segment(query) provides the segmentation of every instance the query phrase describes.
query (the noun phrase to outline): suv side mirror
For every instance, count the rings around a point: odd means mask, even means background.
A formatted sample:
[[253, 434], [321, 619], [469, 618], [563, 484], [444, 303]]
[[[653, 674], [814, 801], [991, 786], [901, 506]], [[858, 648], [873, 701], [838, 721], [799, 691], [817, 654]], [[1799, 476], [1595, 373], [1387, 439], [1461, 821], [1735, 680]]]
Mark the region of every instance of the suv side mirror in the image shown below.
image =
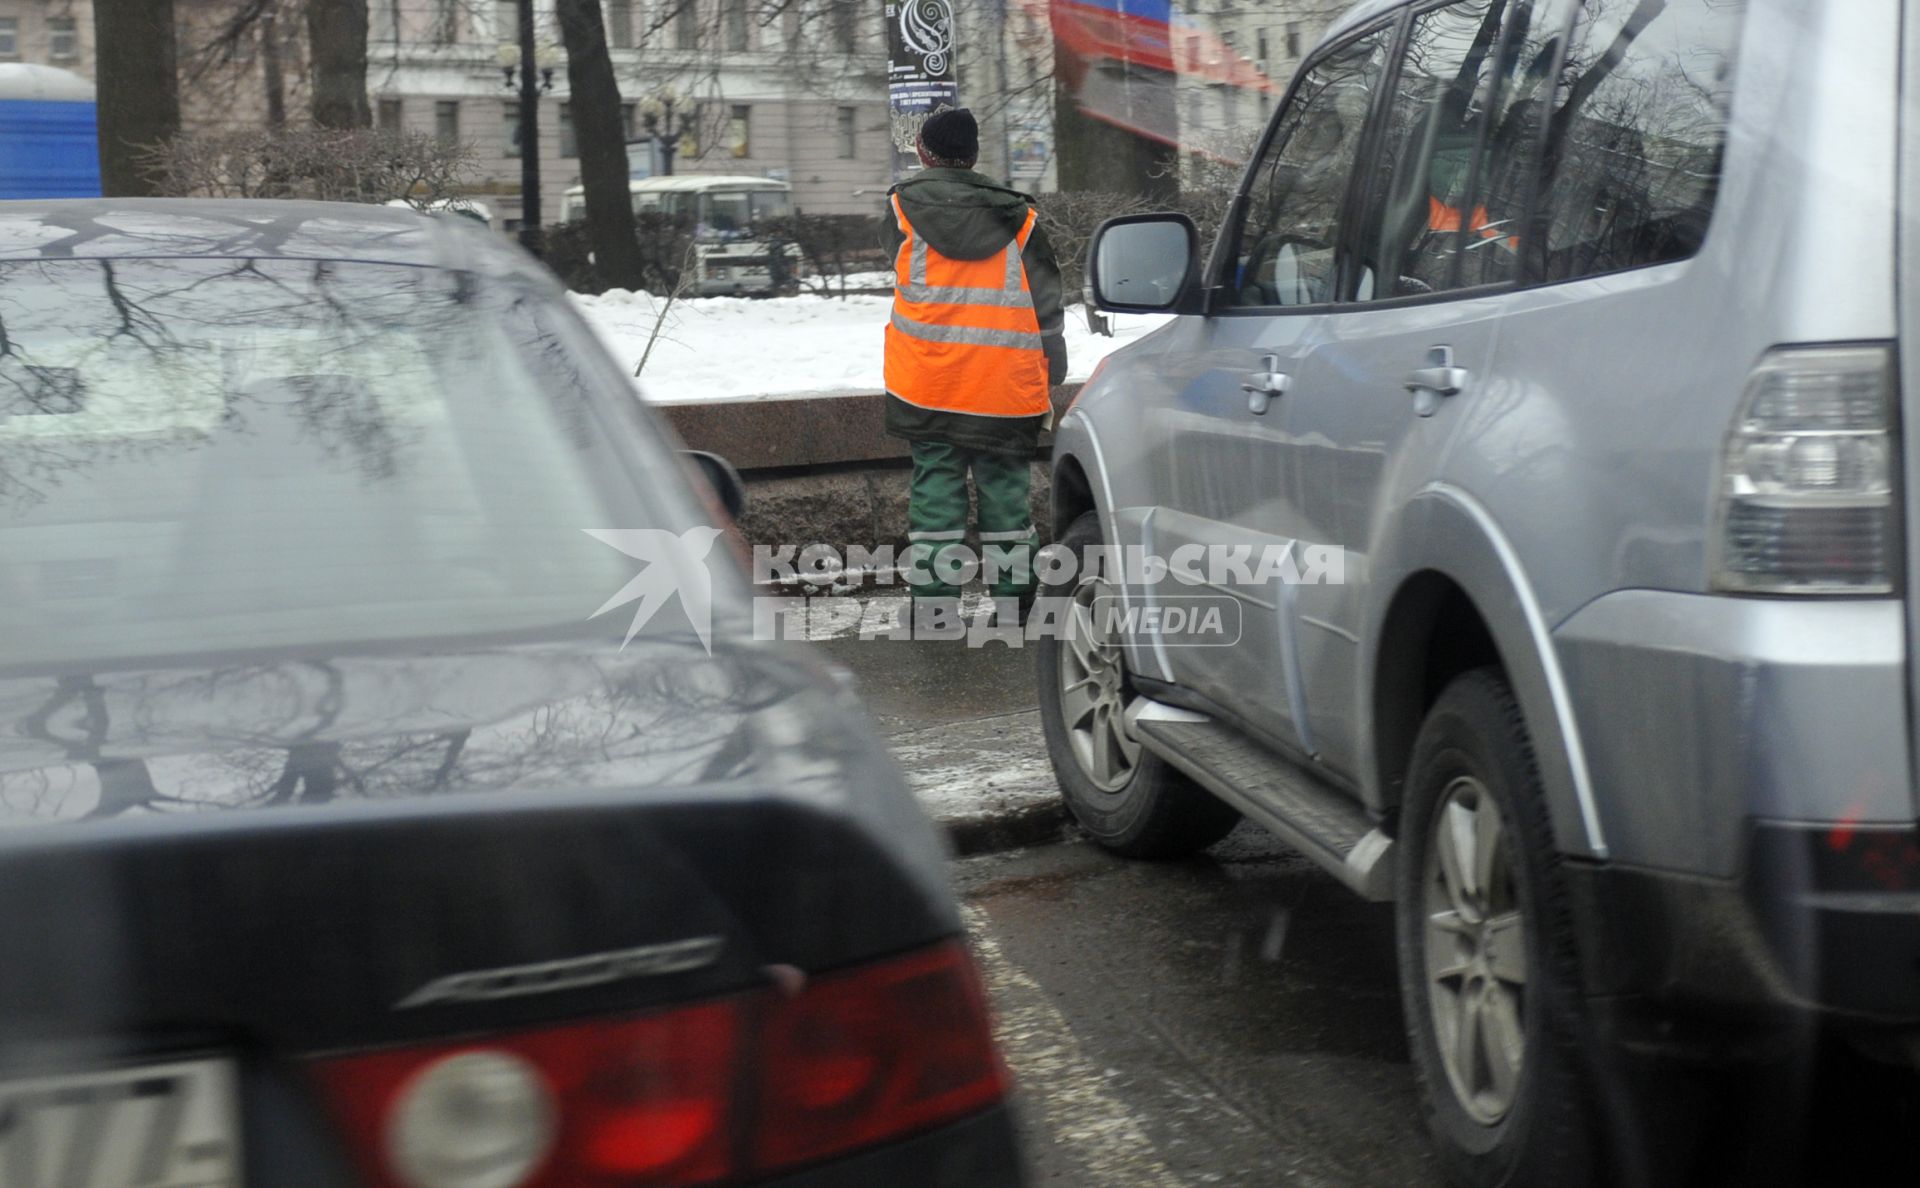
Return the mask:
[[738, 520], [746, 505], [746, 491], [743, 480], [735, 467], [717, 454], [700, 450], [683, 450], [683, 455], [691, 461], [712, 489], [721, 507], [730, 519]]
[[1107, 220], [1096, 232], [1089, 250], [1086, 272], [1089, 304], [1105, 311], [1128, 313], [1197, 313], [1198, 309], [1199, 236], [1193, 220], [1182, 213], [1124, 215]]

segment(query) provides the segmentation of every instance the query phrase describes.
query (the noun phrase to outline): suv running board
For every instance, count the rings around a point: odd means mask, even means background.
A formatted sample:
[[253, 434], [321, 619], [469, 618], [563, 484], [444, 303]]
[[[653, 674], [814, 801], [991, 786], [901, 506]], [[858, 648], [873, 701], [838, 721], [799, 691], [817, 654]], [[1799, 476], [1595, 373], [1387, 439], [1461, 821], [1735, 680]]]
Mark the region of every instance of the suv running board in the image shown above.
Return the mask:
[[1306, 770], [1224, 724], [1198, 713], [1139, 697], [1126, 715], [1141, 743], [1214, 794], [1287, 842], [1359, 895], [1376, 902], [1392, 899], [1394, 844], [1359, 804], [1337, 791]]

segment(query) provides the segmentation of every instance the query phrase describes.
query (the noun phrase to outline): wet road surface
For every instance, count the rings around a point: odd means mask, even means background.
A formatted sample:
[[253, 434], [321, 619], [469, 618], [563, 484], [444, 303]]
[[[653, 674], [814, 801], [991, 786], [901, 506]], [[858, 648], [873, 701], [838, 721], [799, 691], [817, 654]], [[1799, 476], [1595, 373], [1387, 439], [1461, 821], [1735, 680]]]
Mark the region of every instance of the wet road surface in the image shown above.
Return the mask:
[[[1438, 1183], [1419, 1121], [1397, 994], [1390, 908], [1361, 902], [1261, 830], [1245, 825], [1203, 857], [1175, 863], [1124, 862], [1080, 840], [958, 860], [952, 873], [994, 1003], [1005, 1054], [1014, 1076], [1036, 1184], [1103, 1188], [1288, 1184], [1406, 1188]], [[841, 638], [817, 646], [853, 671], [877, 720], [925, 795], [966, 798], [1055, 796], [1040, 737], [1031, 650]]]
[[1245, 826], [1206, 855], [1179, 863], [1132, 863], [1078, 842], [956, 862], [955, 877], [998, 1013], [1003, 1047], [1018, 1081], [1037, 1183], [1064, 1185], [1273, 1185], [1409, 1186], [1437, 1183], [1420, 1127], [1397, 998], [1390, 908], [1361, 902], [1260, 830]]

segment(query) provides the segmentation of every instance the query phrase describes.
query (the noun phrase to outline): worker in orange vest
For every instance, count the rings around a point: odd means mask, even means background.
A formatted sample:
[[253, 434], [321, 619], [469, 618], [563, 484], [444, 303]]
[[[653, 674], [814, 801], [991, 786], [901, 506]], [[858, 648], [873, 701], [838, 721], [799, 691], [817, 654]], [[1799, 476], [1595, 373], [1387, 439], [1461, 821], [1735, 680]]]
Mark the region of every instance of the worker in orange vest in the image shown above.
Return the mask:
[[1029, 477], [1039, 432], [1051, 422], [1050, 387], [1066, 378], [1060, 274], [1052, 249], [1037, 223], [1032, 199], [972, 171], [978, 155], [978, 126], [972, 114], [963, 108], [939, 110], [925, 120], [916, 143], [923, 171], [891, 188], [886, 216], [895, 290], [891, 321], [885, 332], [886, 431], [911, 443], [908, 573], [916, 599], [953, 598], [960, 592], [949, 579], [962, 570], [940, 559], [963, 551], [968, 509], [966, 478], [971, 474], [976, 492], [982, 567], [1002, 612], [1031, 598], [1035, 532], [1029, 511]]

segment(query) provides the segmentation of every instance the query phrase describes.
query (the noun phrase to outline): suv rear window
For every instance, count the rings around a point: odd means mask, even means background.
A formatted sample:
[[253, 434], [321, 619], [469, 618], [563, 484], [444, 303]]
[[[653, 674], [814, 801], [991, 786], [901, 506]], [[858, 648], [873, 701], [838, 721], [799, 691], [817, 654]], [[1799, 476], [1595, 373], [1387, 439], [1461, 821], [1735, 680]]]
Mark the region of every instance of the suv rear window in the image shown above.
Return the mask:
[[1747, 9], [1746, 0], [1669, 0], [1665, 3], [1589, 3], [1562, 70], [1546, 141], [1531, 272], [1538, 280], [1559, 281], [1673, 261], [1693, 256], [1703, 242], [1717, 191], [1733, 84], [1736, 52]]

